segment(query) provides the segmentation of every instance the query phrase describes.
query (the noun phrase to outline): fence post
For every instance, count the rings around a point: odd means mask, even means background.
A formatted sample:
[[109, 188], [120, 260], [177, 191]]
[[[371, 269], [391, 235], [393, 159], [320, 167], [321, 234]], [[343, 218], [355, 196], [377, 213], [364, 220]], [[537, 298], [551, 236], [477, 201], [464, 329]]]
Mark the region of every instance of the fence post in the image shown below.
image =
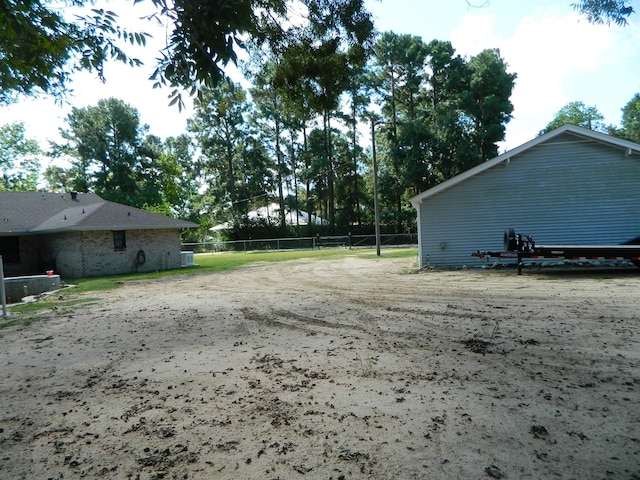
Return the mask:
[[2, 255], [0, 255], [0, 302], [2, 305], [2, 315], [5, 319], [9, 316], [7, 311], [6, 296], [3, 265]]

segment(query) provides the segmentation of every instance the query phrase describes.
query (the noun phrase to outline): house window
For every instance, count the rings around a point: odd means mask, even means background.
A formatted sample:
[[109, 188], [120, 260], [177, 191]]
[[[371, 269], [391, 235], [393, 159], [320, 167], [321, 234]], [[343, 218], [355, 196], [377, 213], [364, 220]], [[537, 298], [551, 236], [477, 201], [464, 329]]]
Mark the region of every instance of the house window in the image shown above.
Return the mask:
[[125, 231], [113, 231], [113, 236], [114, 250], [117, 251], [122, 251], [126, 250], [126, 244]]
[[4, 262], [8, 264], [11, 263], [19, 263], [20, 261], [19, 237], [15, 236], [8, 237], [0, 237], [0, 254]]

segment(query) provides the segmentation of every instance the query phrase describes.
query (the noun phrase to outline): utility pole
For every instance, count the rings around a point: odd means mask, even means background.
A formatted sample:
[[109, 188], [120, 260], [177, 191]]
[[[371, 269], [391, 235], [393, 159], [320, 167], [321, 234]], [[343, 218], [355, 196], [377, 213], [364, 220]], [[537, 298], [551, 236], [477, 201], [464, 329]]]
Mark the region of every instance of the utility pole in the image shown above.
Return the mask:
[[374, 212], [375, 220], [374, 220], [376, 244], [376, 252], [377, 256], [380, 256], [380, 247], [381, 243], [380, 236], [380, 220], [378, 196], [378, 169], [376, 152], [375, 131], [375, 127], [377, 123], [373, 115], [370, 117], [371, 123], [372, 158], [373, 162], [373, 183], [374, 205]]

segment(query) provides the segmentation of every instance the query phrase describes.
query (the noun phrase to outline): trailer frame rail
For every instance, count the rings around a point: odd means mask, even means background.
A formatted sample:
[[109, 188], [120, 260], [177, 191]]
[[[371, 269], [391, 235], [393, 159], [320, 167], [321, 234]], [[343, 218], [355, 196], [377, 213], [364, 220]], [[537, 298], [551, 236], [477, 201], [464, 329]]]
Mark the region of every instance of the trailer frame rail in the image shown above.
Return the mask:
[[504, 231], [504, 251], [476, 251], [471, 254], [481, 259], [487, 257], [517, 259], [518, 275], [521, 275], [525, 258], [533, 259], [574, 260], [594, 260], [607, 261], [626, 260], [630, 261], [636, 266], [640, 267], [640, 244], [604, 245], [537, 245], [532, 236], [523, 234], [515, 234], [514, 229], [510, 228]]

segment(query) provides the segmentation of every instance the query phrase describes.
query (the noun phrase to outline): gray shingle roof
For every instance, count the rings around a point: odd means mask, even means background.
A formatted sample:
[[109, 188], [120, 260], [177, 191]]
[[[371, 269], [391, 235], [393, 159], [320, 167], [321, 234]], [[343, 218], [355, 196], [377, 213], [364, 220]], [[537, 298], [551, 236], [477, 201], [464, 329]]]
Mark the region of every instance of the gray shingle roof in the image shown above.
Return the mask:
[[123, 230], [168, 229], [195, 228], [196, 224], [104, 200], [93, 193], [79, 193], [73, 199], [71, 194], [28, 192], [16, 192], [0, 191], [0, 234], [33, 234], [72, 231]]

